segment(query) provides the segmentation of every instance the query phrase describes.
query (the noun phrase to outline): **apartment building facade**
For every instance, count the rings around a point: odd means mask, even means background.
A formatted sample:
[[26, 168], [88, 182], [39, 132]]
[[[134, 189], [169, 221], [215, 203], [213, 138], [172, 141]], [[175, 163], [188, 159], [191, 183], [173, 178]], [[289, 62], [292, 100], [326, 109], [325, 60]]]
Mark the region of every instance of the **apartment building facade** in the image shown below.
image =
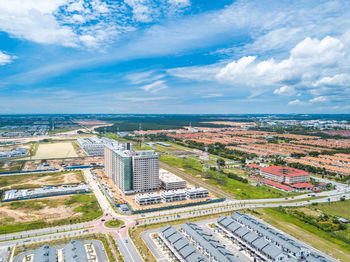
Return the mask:
[[264, 177], [269, 180], [275, 181], [281, 183], [293, 184], [298, 183], [302, 183], [310, 181], [310, 175], [306, 172], [305, 171], [289, 167], [275, 166], [268, 166], [270, 167], [265, 167], [260, 170], [260, 175]]
[[152, 150], [142, 151], [121, 150], [112, 146], [108, 145], [105, 148], [105, 171], [108, 177], [109, 176], [122, 192], [127, 193], [135, 193], [153, 191], [159, 189], [159, 155]]

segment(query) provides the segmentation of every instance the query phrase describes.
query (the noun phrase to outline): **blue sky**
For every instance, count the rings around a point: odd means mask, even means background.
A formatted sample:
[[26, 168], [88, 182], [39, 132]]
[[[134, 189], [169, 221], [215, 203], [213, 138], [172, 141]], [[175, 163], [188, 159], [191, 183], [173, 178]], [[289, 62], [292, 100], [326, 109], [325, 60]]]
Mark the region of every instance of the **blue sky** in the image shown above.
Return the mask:
[[231, 113], [350, 113], [350, 1], [320, 1], [288, 1], [156, 0], [0, 0], [0, 113]]

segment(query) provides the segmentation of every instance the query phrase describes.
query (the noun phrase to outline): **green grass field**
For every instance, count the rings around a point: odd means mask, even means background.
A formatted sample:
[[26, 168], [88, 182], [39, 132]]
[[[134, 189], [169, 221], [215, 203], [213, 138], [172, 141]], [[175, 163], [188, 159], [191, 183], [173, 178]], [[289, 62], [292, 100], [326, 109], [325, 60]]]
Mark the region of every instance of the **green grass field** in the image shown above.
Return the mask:
[[[289, 194], [282, 191], [265, 186], [255, 186], [248, 184], [229, 178], [222, 174], [217, 174], [221, 180], [225, 180], [225, 185], [220, 184], [217, 179], [208, 179], [204, 181], [208, 183], [216, 186], [224, 190], [234, 194], [238, 199], [251, 199], [274, 198], [295, 196], [295, 193]], [[195, 175], [202, 175], [202, 164], [199, 162], [192, 159], [182, 159], [177, 157], [171, 156], [166, 156], [162, 155], [159, 160], [169, 165], [182, 169], [188, 174]], [[246, 172], [236, 168], [231, 168], [224, 171], [234, 173], [240, 176], [245, 176]]]
[[350, 220], [350, 200], [345, 200], [347, 201], [343, 201], [327, 203], [318, 204], [316, 207], [316, 208], [329, 214], [345, 218], [349, 220]]
[[232, 179], [226, 178], [225, 181], [226, 181], [226, 185], [220, 185], [216, 180], [212, 179], [207, 180], [207, 183], [208, 182], [234, 194], [238, 199], [256, 199], [271, 198], [288, 197], [293, 195], [291, 194], [285, 193], [276, 189], [271, 188], [266, 186], [255, 186], [248, 184]]
[[[0, 203], [0, 214], [3, 207], [5, 207], [12, 210], [28, 214], [34, 214], [38, 216], [38, 219], [32, 218], [31, 221], [20, 222], [16, 222], [14, 218], [10, 217], [0, 218], [0, 234], [17, 232], [42, 228], [56, 226], [71, 224], [89, 221], [96, 219], [102, 216], [103, 213], [94, 194], [78, 194], [61, 198], [53, 197], [43, 199], [29, 200], [16, 201], [4, 203]], [[45, 208], [57, 208], [62, 207], [73, 208], [73, 215], [67, 218], [48, 221], [42, 218], [46, 215]]]
[[[277, 208], [266, 208], [257, 210], [260, 214], [259, 216], [265, 221], [270, 224], [293, 236], [302, 241], [309, 244], [314, 247], [330, 255], [343, 261], [350, 261], [350, 245], [336, 237], [335, 233], [336, 234], [346, 236], [348, 237], [350, 234], [350, 228], [339, 232], [327, 232], [320, 229], [316, 227], [301, 221], [290, 215], [282, 212]], [[341, 210], [338, 208], [348, 208], [348, 203], [342, 202], [337, 202], [334, 208], [329, 207], [330, 212], [333, 212], [335, 210]]]

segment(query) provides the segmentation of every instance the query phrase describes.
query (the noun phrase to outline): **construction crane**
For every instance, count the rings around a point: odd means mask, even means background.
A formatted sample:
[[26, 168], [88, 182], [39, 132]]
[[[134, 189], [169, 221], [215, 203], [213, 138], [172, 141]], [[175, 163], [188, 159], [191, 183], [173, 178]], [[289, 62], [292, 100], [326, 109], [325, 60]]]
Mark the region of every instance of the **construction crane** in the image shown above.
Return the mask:
[[141, 151], [142, 147], [142, 143], [143, 137], [141, 131], [142, 131], [141, 127], [141, 123], [139, 123], [139, 129], [140, 133], [139, 136], [140, 134], [139, 139], [139, 148]]

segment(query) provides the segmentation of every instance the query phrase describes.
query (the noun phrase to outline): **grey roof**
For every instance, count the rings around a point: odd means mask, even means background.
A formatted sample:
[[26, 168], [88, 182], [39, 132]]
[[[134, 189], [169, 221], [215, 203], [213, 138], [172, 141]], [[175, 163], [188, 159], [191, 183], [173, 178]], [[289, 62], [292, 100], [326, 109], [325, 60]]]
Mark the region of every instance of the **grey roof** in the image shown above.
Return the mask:
[[252, 242], [252, 246], [258, 249], [259, 250], [263, 249], [263, 248], [269, 244], [268, 240], [267, 242], [263, 237], [261, 237]]
[[293, 253], [297, 253], [304, 247], [298, 244], [287, 236], [282, 234], [271, 228], [259, 222], [259, 221], [252, 217], [248, 215], [241, 213], [236, 214], [237, 212], [235, 214], [230, 217], [234, 216], [238, 219], [236, 220], [238, 221], [252, 229], [254, 231], [255, 231], [260, 235], [283, 247], [283, 249], [284, 249]]
[[183, 238], [181, 239], [180, 239], [174, 243], [174, 248], [177, 250], [179, 250], [183, 248], [187, 245], [188, 245], [188, 241], [187, 241]]
[[65, 259], [66, 262], [88, 262], [88, 261], [85, 248], [83, 242], [76, 240], [72, 240], [69, 244], [65, 245], [63, 249], [63, 252]]
[[222, 262], [236, 262], [241, 261], [238, 259], [232, 254], [228, 251], [209, 234], [205, 233], [202, 229], [195, 224], [191, 223], [186, 223], [186, 224], [182, 226], [182, 230], [186, 232], [199, 245], [210, 254], [211, 257], [215, 258], [215, 260]]
[[177, 241], [181, 239], [183, 237], [178, 233], [177, 232], [173, 234], [168, 237], [167, 240], [172, 244], [173, 244]]
[[284, 252], [273, 244], [271, 243], [269, 244], [262, 249], [262, 252], [267, 256], [274, 259], [279, 256], [279, 255], [283, 253]]
[[184, 247], [179, 251], [181, 255], [185, 258], [192, 254], [192, 253], [196, 252], [195, 248], [193, 246], [187, 245]]
[[208, 260], [206, 259], [202, 256], [196, 252], [197, 253], [193, 253], [189, 255], [186, 259], [187, 262], [204, 262]]
[[299, 260], [292, 257], [288, 257], [286, 261], [287, 262], [298, 262]]
[[242, 237], [250, 232], [251, 231], [246, 228], [240, 227], [242, 228], [240, 228], [233, 233], [240, 237], [242, 238]]
[[257, 239], [258, 237], [259, 239], [259, 236], [253, 232], [251, 232], [247, 234], [242, 238], [245, 240], [247, 241], [245, 242], [251, 243]]
[[34, 254], [34, 258], [33, 262], [56, 262], [57, 259], [56, 248], [46, 244], [35, 250]]
[[218, 220], [218, 223], [223, 226], [226, 227], [235, 222], [232, 218], [228, 217], [224, 217], [224, 219]]
[[243, 213], [239, 212], [235, 212], [235, 213], [231, 215], [231, 218], [237, 221], [237, 219], [241, 217], [243, 215], [245, 215]]
[[234, 232], [238, 229], [242, 227], [236, 222], [232, 223], [226, 228], [233, 233]]
[[314, 253], [310, 253], [308, 257], [306, 258], [306, 262], [330, 262], [332, 261], [318, 254]]
[[208, 262], [208, 260], [199, 253], [197, 251], [189, 242], [186, 238], [182, 236], [179, 232], [169, 225], [166, 225], [161, 231], [162, 235], [169, 241], [178, 252], [185, 260], [187, 262]]

